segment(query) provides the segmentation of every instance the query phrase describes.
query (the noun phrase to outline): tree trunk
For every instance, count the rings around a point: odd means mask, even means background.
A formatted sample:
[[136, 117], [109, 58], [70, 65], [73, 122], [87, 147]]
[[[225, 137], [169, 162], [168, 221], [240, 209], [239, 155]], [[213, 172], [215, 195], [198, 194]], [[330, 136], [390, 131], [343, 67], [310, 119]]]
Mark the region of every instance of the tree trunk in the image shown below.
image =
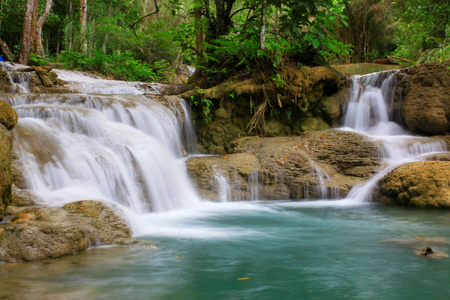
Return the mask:
[[87, 29], [87, 0], [80, 0], [80, 25], [81, 49], [82, 53], [86, 53], [87, 51], [87, 39], [86, 35]]
[[5, 59], [6, 60], [10, 61], [12, 57], [12, 54], [7, 44], [1, 39], [0, 40], [0, 50]]
[[267, 1], [265, 0], [262, 1], [261, 19], [261, 23], [260, 40], [260, 47], [261, 51], [265, 51], [266, 49], [265, 40], [266, 42], [266, 17], [267, 5]]
[[31, 38], [30, 53], [35, 52], [35, 48], [37, 37], [36, 39], [37, 28], [38, 14], [39, 0], [34, 0], [33, 10], [32, 17], [31, 26], [31, 30], [30, 35], [31, 33]]
[[25, 15], [24, 19], [23, 28], [22, 40], [21, 53], [19, 60], [20, 63], [24, 64], [28, 64], [29, 62], [30, 51], [31, 43], [31, 26], [33, 15], [34, 5], [35, 1], [33, 0], [27, 0], [26, 7]]
[[219, 38], [220, 36], [224, 35], [226, 31], [225, 28], [225, 5], [224, 0], [215, 0], [216, 8], [216, 27], [215, 38]]
[[35, 49], [36, 53], [42, 56], [44, 54], [42, 42], [42, 29], [44, 24], [49, 16], [52, 4], [52, 0], [46, 0], [46, 4], [44, 13], [41, 15], [37, 22], [36, 34]]

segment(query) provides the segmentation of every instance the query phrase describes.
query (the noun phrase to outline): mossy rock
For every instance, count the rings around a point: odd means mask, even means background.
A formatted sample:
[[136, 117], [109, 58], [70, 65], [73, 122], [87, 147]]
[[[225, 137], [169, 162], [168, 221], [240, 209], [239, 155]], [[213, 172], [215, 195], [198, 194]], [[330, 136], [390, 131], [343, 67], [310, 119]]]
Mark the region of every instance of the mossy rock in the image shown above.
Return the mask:
[[443, 208], [450, 208], [450, 161], [423, 161], [402, 165], [389, 173], [379, 181], [378, 186], [374, 195], [373, 200], [384, 204], [404, 205], [420, 207]]
[[18, 121], [18, 117], [17, 113], [11, 106], [11, 105], [5, 102], [0, 100], [0, 124], [1, 124], [6, 127], [6, 129], [10, 130], [14, 128]]
[[3, 212], [6, 207], [11, 203], [12, 195], [12, 173], [11, 168], [12, 146], [12, 134], [2, 126], [0, 126], [0, 221], [3, 217]]

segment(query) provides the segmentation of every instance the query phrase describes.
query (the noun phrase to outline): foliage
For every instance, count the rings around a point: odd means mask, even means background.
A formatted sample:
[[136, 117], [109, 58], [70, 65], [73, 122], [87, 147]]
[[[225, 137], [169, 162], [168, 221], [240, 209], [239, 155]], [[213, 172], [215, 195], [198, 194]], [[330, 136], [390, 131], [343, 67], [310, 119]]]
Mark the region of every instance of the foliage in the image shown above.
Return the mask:
[[[204, 98], [198, 99], [194, 98], [196, 97], [192, 95], [191, 98], [191, 104], [196, 106], [200, 106], [202, 107], [203, 117], [204, 121], [207, 122], [211, 121], [210, 113], [211, 111], [211, 106], [213, 106], [213, 104], [212, 100]], [[199, 94], [204, 94], [205, 92], [199, 89], [199, 87], [196, 87], [197, 90]]]
[[395, 15], [397, 20], [396, 33], [395, 37], [398, 46], [393, 54], [402, 57], [415, 61], [422, 62], [436, 61], [441, 62], [450, 59], [450, 26], [448, 22], [450, 15], [450, 0], [401, 0], [392, 4], [395, 9]]
[[126, 52], [116, 55], [106, 55], [100, 50], [93, 57], [77, 52], [70, 52], [62, 51], [55, 61], [64, 63], [66, 68], [71, 69], [96, 72], [103, 75], [112, 77], [116, 79], [135, 81], [160, 81], [162, 78], [162, 74], [165, 64], [158, 62], [153, 65], [148, 64], [134, 58], [132, 52]]
[[[102, 0], [88, 1], [87, 29], [81, 33], [80, 24], [80, 9], [78, 0], [53, 0], [52, 10], [43, 28], [44, 56], [31, 55], [31, 64], [46, 64], [48, 57], [56, 57], [74, 68], [93, 71], [117, 78], [133, 80], [159, 80], [181, 63], [195, 64], [212, 86], [240, 71], [248, 72], [257, 70], [268, 73], [267, 79], [280, 84], [276, 76], [280, 66], [288, 61], [294, 61], [307, 65], [341, 62], [364, 62], [392, 55], [415, 61], [441, 61], [450, 59], [450, 30], [448, 21], [450, 14], [450, 0], [230, 0], [159, 0], [155, 1], [141, 0], [128, 1], [116, 0]], [[5, 41], [17, 59], [19, 54], [26, 0], [3, 0], [0, 9], [0, 38]], [[158, 3], [158, 12], [140, 21], [133, 32], [129, 27], [142, 17], [156, 11], [154, 3]], [[42, 14], [46, 1], [39, 0], [38, 15]], [[88, 50], [84, 54], [84, 40], [88, 45]]]

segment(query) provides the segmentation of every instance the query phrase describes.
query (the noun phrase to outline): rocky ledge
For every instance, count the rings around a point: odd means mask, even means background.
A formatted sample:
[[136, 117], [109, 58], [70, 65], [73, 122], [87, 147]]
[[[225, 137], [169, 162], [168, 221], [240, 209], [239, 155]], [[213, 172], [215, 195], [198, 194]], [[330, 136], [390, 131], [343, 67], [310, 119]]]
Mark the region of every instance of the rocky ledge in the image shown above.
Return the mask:
[[8, 216], [0, 226], [0, 262], [34, 261], [60, 257], [81, 252], [91, 246], [110, 244], [129, 244], [134, 242], [131, 238], [129, 227], [123, 219], [116, 214], [112, 208], [100, 202], [94, 201], [77, 201], [61, 207], [21, 207], [9, 206], [5, 212]]
[[264, 138], [258, 137], [248, 137], [234, 140], [230, 146], [233, 153], [225, 155], [197, 157], [189, 159], [187, 163], [188, 172], [200, 194], [205, 198], [219, 201], [222, 194], [228, 193], [229, 200], [234, 200], [311, 199], [344, 197], [350, 190], [354, 186], [365, 181], [379, 169], [381, 163], [380, 154], [383, 150], [377, 142], [357, 133], [338, 130], [325, 130], [327, 131], [305, 133], [301, 136]]

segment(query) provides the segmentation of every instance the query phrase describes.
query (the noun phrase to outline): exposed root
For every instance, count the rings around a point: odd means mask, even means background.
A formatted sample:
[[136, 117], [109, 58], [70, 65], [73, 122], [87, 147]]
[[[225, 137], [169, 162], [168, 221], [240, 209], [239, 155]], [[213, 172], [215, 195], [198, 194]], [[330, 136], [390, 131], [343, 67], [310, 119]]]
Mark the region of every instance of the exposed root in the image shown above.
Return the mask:
[[265, 113], [267, 109], [267, 107], [272, 107], [271, 102], [270, 104], [270, 99], [267, 94], [264, 84], [262, 84], [262, 88], [264, 97], [264, 102], [258, 106], [252, 118], [245, 128], [245, 130], [249, 133], [254, 130], [258, 131], [264, 134], [268, 134], [269, 132], [267, 127], [265, 123]]

